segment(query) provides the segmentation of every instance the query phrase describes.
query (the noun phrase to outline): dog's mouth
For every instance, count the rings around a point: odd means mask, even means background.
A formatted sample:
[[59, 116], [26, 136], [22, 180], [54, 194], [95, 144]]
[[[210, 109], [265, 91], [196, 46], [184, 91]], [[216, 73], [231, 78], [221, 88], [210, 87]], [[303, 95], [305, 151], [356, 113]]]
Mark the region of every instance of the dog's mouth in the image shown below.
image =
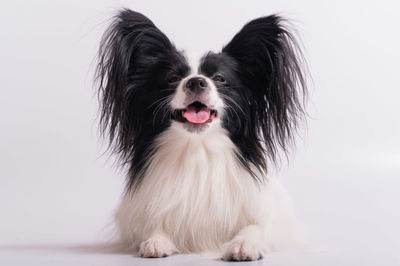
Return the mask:
[[172, 118], [179, 122], [185, 123], [198, 124], [204, 124], [212, 122], [217, 116], [217, 110], [210, 108], [206, 105], [203, 103], [199, 101], [195, 101], [187, 106], [186, 108], [181, 109], [177, 109], [173, 111]]

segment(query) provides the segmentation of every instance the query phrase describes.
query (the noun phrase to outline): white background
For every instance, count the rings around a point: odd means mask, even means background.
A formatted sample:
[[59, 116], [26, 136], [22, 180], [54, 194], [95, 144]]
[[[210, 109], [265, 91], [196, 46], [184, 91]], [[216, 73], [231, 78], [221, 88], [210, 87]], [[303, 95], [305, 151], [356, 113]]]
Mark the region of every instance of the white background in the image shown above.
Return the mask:
[[92, 83], [95, 55], [100, 37], [107, 24], [107, 20], [119, 7], [128, 7], [146, 14], [171, 38], [178, 48], [197, 53], [209, 50], [219, 50], [248, 20], [277, 12], [292, 19], [302, 37], [313, 80], [309, 105], [310, 116], [307, 130], [298, 142], [297, 152], [274, 174], [285, 183], [294, 199], [299, 217], [305, 227], [308, 245], [304, 251], [271, 254], [256, 264], [276, 265], [400, 265], [400, 216], [399, 212], [400, 192], [400, 51], [400, 5], [398, 1], [240, 1], [70, 1], [2, 1], [0, 7], [0, 265], [119, 265], [154, 264], [207, 265], [224, 263], [194, 256], [180, 255], [165, 259], [144, 260], [135, 258], [128, 254], [102, 254], [79, 248], [88, 244], [99, 242], [106, 238], [113, 211], [118, 203], [123, 187], [123, 172], [114, 169], [113, 159], [103, 155], [106, 145], [99, 140], [97, 130], [97, 99]]

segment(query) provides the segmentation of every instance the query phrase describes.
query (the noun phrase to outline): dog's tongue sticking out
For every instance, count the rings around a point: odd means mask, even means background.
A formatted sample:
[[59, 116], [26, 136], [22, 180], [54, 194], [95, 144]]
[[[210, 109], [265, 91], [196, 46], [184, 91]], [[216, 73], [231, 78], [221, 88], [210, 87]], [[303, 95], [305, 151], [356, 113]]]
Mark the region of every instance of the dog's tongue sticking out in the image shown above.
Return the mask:
[[188, 106], [186, 110], [183, 115], [189, 122], [199, 124], [204, 123], [210, 119], [210, 111], [207, 107], [197, 108], [193, 106]]

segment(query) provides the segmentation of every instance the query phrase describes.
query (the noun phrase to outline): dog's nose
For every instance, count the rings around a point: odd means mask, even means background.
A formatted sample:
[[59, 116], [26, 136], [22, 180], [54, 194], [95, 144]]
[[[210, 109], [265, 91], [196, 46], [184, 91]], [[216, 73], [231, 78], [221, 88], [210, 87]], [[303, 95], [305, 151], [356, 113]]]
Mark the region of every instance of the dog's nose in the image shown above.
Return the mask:
[[204, 78], [200, 77], [193, 77], [188, 80], [185, 85], [187, 89], [195, 93], [200, 93], [207, 89], [208, 85], [206, 80]]

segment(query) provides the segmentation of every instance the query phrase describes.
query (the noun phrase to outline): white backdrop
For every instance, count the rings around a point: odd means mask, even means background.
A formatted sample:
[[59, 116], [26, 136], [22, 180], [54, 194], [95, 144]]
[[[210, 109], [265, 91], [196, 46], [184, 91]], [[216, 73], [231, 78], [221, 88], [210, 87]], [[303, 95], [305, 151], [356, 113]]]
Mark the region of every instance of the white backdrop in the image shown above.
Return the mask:
[[297, 151], [292, 157], [289, 164], [284, 163], [276, 174], [286, 185], [293, 196], [299, 217], [305, 226], [309, 245], [305, 251], [268, 255], [263, 262], [267, 265], [400, 265], [400, 229], [400, 215], [398, 205], [400, 201], [400, 68], [400, 1], [391, 1], [227, 1], [69, 1], [3, 1], [0, 5], [0, 265], [48, 264], [131, 265], [138, 263], [209, 265], [210, 261], [194, 256], [176, 256], [162, 260], [138, 260], [129, 255], [97, 254], [74, 251], [73, 246], [102, 240], [123, 188], [124, 174], [113, 167], [113, 160], [103, 155], [105, 148], [97, 134], [97, 99], [92, 83], [95, 55], [99, 40], [111, 14], [120, 7], [128, 7], [146, 14], [171, 38], [178, 48], [194, 53], [220, 49], [248, 20], [276, 12], [293, 19], [302, 37], [313, 80], [309, 105], [310, 117], [307, 130], [299, 140]]

